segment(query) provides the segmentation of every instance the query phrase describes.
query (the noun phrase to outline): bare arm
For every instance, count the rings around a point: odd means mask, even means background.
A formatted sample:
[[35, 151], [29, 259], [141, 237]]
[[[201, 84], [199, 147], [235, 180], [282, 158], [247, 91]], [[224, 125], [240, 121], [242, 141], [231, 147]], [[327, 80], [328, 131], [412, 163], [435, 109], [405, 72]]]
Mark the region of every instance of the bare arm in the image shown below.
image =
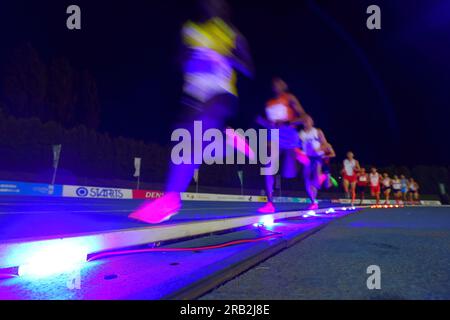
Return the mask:
[[328, 151], [329, 149], [329, 154], [327, 156], [330, 158], [334, 158], [336, 157], [336, 153], [335, 153], [334, 149], [331, 144], [327, 144], [329, 145]]
[[257, 116], [256, 120], [255, 120], [257, 124], [258, 124], [265, 128], [270, 129], [277, 127], [269, 120], [262, 116]]
[[319, 143], [320, 141], [321, 146], [325, 152], [326, 153], [326, 157], [331, 158], [335, 157], [336, 155], [333, 148], [332, 147], [327, 140], [322, 130], [320, 129], [318, 129]]
[[306, 113], [303, 107], [300, 102], [293, 94], [289, 95], [289, 101], [290, 107], [291, 107], [300, 115], [292, 121], [290, 122], [293, 124], [301, 124], [303, 121], [304, 117], [306, 114]]
[[320, 144], [323, 146], [323, 145], [327, 145], [328, 143], [328, 141], [327, 141], [325, 136], [322, 130], [321, 129], [317, 129], [318, 131], [318, 135]]

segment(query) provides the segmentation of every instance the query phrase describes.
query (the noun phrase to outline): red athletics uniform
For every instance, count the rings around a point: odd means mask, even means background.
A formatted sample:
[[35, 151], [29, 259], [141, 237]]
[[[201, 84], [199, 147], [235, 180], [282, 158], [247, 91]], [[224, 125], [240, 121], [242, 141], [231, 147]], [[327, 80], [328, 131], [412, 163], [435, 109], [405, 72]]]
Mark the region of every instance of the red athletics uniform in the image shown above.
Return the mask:
[[355, 159], [349, 160], [350, 159], [345, 159], [344, 162], [344, 168], [342, 174], [343, 172], [343, 179], [348, 181], [349, 183], [353, 183], [357, 181], [357, 176], [355, 168], [356, 168], [356, 161]]
[[367, 187], [369, 184], [369, 179], [367, 174], [358, 174], [357, 179], [357, 186], [363, 188]]
[[364, 194], [367, 189], [369, 185], [369, 177], [367, 173], [361, 174], [363, 173], [358, 173], [357, 177], [356, 190], [359, 194]]
[[370, 183], [371, 193], [375, 194], [380, 193], [380, 183], [381, 177], [379, 173], [375, 173], [375, 174], [370, 173]]
[[295, 119], [295, 111], [290, 105], [290, 95], [287, 93], [282, 93], [276, 98], [272, 99], [267, 102], [266, 107], [266, 115], [269, 120], [274, 123], [280, 122], [283, 123], [289, 122]]
[[368, 188], [369, 184], [369, 176], [368, 174], [364, 172], [364, 173], [361, 172], [357, 174], [356, 192], [361, 195], [361, 205], [364, 198], [365, 193]]

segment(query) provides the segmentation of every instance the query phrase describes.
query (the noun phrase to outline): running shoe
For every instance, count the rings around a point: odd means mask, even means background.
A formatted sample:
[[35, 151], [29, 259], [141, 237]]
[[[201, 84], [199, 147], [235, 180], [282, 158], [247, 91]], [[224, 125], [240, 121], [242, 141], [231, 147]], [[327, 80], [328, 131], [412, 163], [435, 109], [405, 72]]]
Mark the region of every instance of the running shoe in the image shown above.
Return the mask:
[[137, 220], [143, 222], [151, 224], [157, 224], [169, 220], [173, 215], [177, 214], [181, 207], [181, 201], [179, 193], [169, 193], [153, 201], [144, 203], [138, 210], [129, 215], [129, 218]]
[[338, 187], [339, 184], [338, 183], [335, 178], [330, 175], [330, 179], [334, 187]]
[[261, 213], [273, 213], [275, 212], [275, 208], [272, 202], [267, 202], [264, 206], [258, 209], [258, 212]]
[[299, 148], [295, 148], [294, 150], [295, 152], [297, 161], [298, 161], [302, 164], [306, 166], [310, 165], [310, 160], [308, 156], [300, 149]]
[[308, 206], [308, 210], [315, 210], [319, 209], [319, 206], [317, 202], [313, 203]]

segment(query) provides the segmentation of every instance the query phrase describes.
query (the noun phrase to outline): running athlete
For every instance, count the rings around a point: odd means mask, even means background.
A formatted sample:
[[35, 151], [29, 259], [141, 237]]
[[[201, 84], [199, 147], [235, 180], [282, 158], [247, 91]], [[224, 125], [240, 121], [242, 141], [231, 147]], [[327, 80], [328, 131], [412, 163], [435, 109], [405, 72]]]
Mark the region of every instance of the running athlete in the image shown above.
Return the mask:
[[[260, 119], [259, 122], [264, 122], [263, 126], [279, 129], [280, 139], [279, 149], [280, 148], [279, 158], [282, 163], [281, 168], [282, 176], [289, 179], [297, 177], [297, 160], [299, 156], [302, 157], [301, 151], [299, 151], [299, 138], [295, 127], [302, 122], [306, 114], [301, 104], [295, 96], [288, 92], [288, 86], [281, 78], [274, 78], [272, 82], [275, 97], [267, 102], [265, 110], [266, 112], [266, 119]], [[269, 201], [257, 211], [261, 213], [272, 213], [276, 211], [273, 203], [273, 190], [275, 178], [274, 175], [266, 175], [266, 194]]]
[[357, 192], [360, 196], [360, 205], [364, 203], [363, 202], [365, 198], [365, 192], [369, 185], [369, 176], [366, 172], [365, 168], [363, 166], [358, 173], [357, 176], [357, 184], [356, 189], [357, 187]]
[[403, 202], [406, 203], [408, 200], [408, 179], [403, 175], [402, 174], [400, 178], [401, 180], [401, 190]]
[[324, 182], [322, 170], [323, 161], [324, 157], [334, 157], [334, 151], [330, 147], [322, 130], [314, 127], [313, 119], [309, 116], [305, 116], [303, 124], [304, 128], [300, 131], [299, 136], [301, 141], [302, 149], [308, 157], [310, 161], [309, 164], [304, 166], [304, 175], [306, 190], [311, 200], [311, 204], [308, 209], [314, 210], [318, 209], [317, 196], [318, 191], [323, 183]]
[[392, 180], [392, 185], [393, 193], [397, 205], [400, 204], [401, 198], [402, 198], [402, 194], [401, 187], [402, 189], [401, 181], [397, 175], [394, 175], [394, 177]]
[[382, 178], [375, 167], [372, 167], [369, 175], [370, 185], [371, 196], [376, 198], [376, 204], [379, 205], [380, 203], [380, 182]]
[[385, 197], [385, 204], [388, 204], [389, 202], [391, 190], [391, 180], [387, 172], [383, 174], [382, 185], [382, 191]]
[[417, 182], [412, 178], [410, 178], [408, 186], [409, 186], [409, 199], [411, 204], [419, 203], [419, 194], [418, 189], [419, 191], [419, 186]]
[[[330, 143], [329, 143], [322, 145], [322, 148], [324, 152], [322, 167], [322, 178], [321, 180], [324, 187], [328, 189], [332, 187], [333, 186], [338, 187], [338, 183], [333, 177], [332, 178], [330, 165], [331, 159], [336, 157], [336, 153], [335, 153], [334, 149]], [[306, 165], [309, 163], [304, 163], [302, 164]]]
[[[237, 106], [236, 70], [247, 76], [252, 76], [252, 65], [245, 38], [238, 31], [229, 21], [229, 10], [225, 0], [203, 0], [198, 2], [201, 18], [194, 21], [189, 21], [183, 26], [182, 35], [184, 48], [183, 61], [184, 82], [183, 89], [184, 96], [182, 102], [186, 107], [185, 114], [179, 122], [177, 128], [183, 128], [189, 131], [194, 138], [194, 121], [202, 121], [203, 131], [211, 128], [224, 129], [226, 120], [235, 113]], [[194, 174], [195, 169], [200, 166], [193, 161], [193, 154], [189, 154], [191, 158], [190, 164], [171, 164], [164, 196], [152, 202], [146, 202], [135, 212], [128, 217], [147, 223], [159, 223], [169, 219], [181, 209], [181, 200], [180, 193], [186, 190]]]
[[352, 205], [354, 204], [356, 195], [356, 191], [357, 173], [360, 168], [359, 163], [355, 158], [354, 160], [354, 155], [351, 151], [347, 153], [347, 158], [343, 162], [343, 167], [342, 171], [343, 179], [343, 185], [345, 193], [347, 198], [352, 198]]

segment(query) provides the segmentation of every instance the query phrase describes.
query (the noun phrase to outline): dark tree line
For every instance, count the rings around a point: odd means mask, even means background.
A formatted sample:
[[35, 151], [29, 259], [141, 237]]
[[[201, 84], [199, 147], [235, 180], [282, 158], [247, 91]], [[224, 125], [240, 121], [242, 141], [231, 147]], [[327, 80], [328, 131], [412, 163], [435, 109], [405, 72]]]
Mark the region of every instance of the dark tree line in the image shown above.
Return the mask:
[[164, 181], [165, 173], [169, 154], [167, 149], [155, 144], [146, 144], [142, 141], [120, 137], [114, 138], [106, 133], [99, 133], [82, 125], [67, 129], [53, 121], [43, 122], [37, 118], [19, 118], [0, 112], [0, 172], [10, 171], [18, 173], [17, 179], [20, 180], [20, 172], [42, 174], [43, 179], [47, 177], [52, 165], [52, 144], [62, 144], [62, 150], [60, 162], [61, 176], [60, 183], [73, 183], [72, 177], [87, 177], [111, 179], [124, 179], [132, 180], [134, 170], [133, 157], [143, 157], [142, 165], [145, 170], [142, 177], [153, 181]]
[[[23, 173], [31, 173], [47, 182], [51, 170], [52, 158], [51, 145], [56, 144], [63, 144], [60, 166], [59, 183], [78, 183], [80, 177], [133, 180], [133, 157], [142, 157], [142, 182], [161, 183], [165, 180], [170, 153], [169, 148], [121, 137], [112, 137], [105, 133], [97, 132], [100, 121], [100, 104], [96, 81], [88, 70], [78, 72], [66, 58], [56, 58], [47, 63], [42, 60], [36, 50], [29, 44], [23, 44], [13, 51], [4, 65], [0, 79], [0, 179], [4, 179], [7, 172], [14, 172], [13, 178], [17, 180], [27, 180], [29, 176]], [[239, 188], [240, 184], [237, 174], [237, 170], [244, 170], [244, 184], [246, 189], [262, 190], [264, 185], [264, 179], [260, 174], [258, 166], [251, 165], [237, 166], [202, 166], [200, 176], [200, 184], [206, 186], [219, 186], [231, 188]], [[404, 166], [390, 166], [378, 169], [383, 172], [414, 177], [420, 184], [422, 193], [439, 194], [439, 184], [444, 184], [448, 191], [449, 183], [449, 167], [443, 167], [418, 165], [412, 168]], [[293, 180], [282, 180], [282, 188], [287, 196], [305, 190], [300, 176]], [[337, 178], [340, 174], [341, 164], [337, 161], [332, 164], [332, 174]]]
[[[80, 177], [133, 181], [134, 166], [133, 161], [134, 157], [142, 157], [142, 182], [155, 183], [164, 183], [170, 158], [170, 149], [156, 144], [147, 144], [141, 141], [119, 137], [112, 137], [105, 133], [99, 133], [82, 125], [67, 129], [53, 121], [42, 122], [39, 118], [18, 118], [0, 111], [0, 179], [4, 179], [4, 172], [14, 172], [14, 178], [18, 180], [27, 180], [25, 173], [32, 173], [40, 177], [43, 182], [48, 181], [52, 167], [52, 144], [63, 144], [60, 163], [61, 172], [58, 179], [58, 183], [78, 183]], [[260, 175], [259, 166], [253, 165], [234, 166], [220, 165], [202, 166], [200, 170], [200, 184], [204, 186], [217, 186], [229, 188], [240, 188], [237, 170], [244, 170], [244, 183], [246, 189], [262, 190], [264, 185], [264, 178]], [[391, 175], [396, 174], [403, 174], [414, 177], [420, 184], [422, 193], [433, 194], [439, 194], [439, 183], [445, 184], [448, 191], [449, 181], [449, 167], [442, 167], [418, 165], [411, 168], [391, 166], [379, 168], [379, 172], [387, 172]], [[290, 180], [282, 180], [282, 186], [285, 195], [294, 195], [305, 190], [300, 175], [298, 179]], [[341, 169], [341, 164], [336, 160], [332, 165], [332, 174], [337, 178]]]
[[100, 121], [100, 104], [96, 82], [91, 73], [87, 70], [77, 71], [66, 58], [55, 58], [47, 63], [43, 61], [35, 48], [31, 44], [27, 43], [19, 46], [12, 51], [4, 64], [0, 82], [0, 101], [3, 111], [15, 116], [23, 118], [36, 117], [44, 121], [54, 121], [68, 128], [81, 124], [94, 129], [98, 128]]

